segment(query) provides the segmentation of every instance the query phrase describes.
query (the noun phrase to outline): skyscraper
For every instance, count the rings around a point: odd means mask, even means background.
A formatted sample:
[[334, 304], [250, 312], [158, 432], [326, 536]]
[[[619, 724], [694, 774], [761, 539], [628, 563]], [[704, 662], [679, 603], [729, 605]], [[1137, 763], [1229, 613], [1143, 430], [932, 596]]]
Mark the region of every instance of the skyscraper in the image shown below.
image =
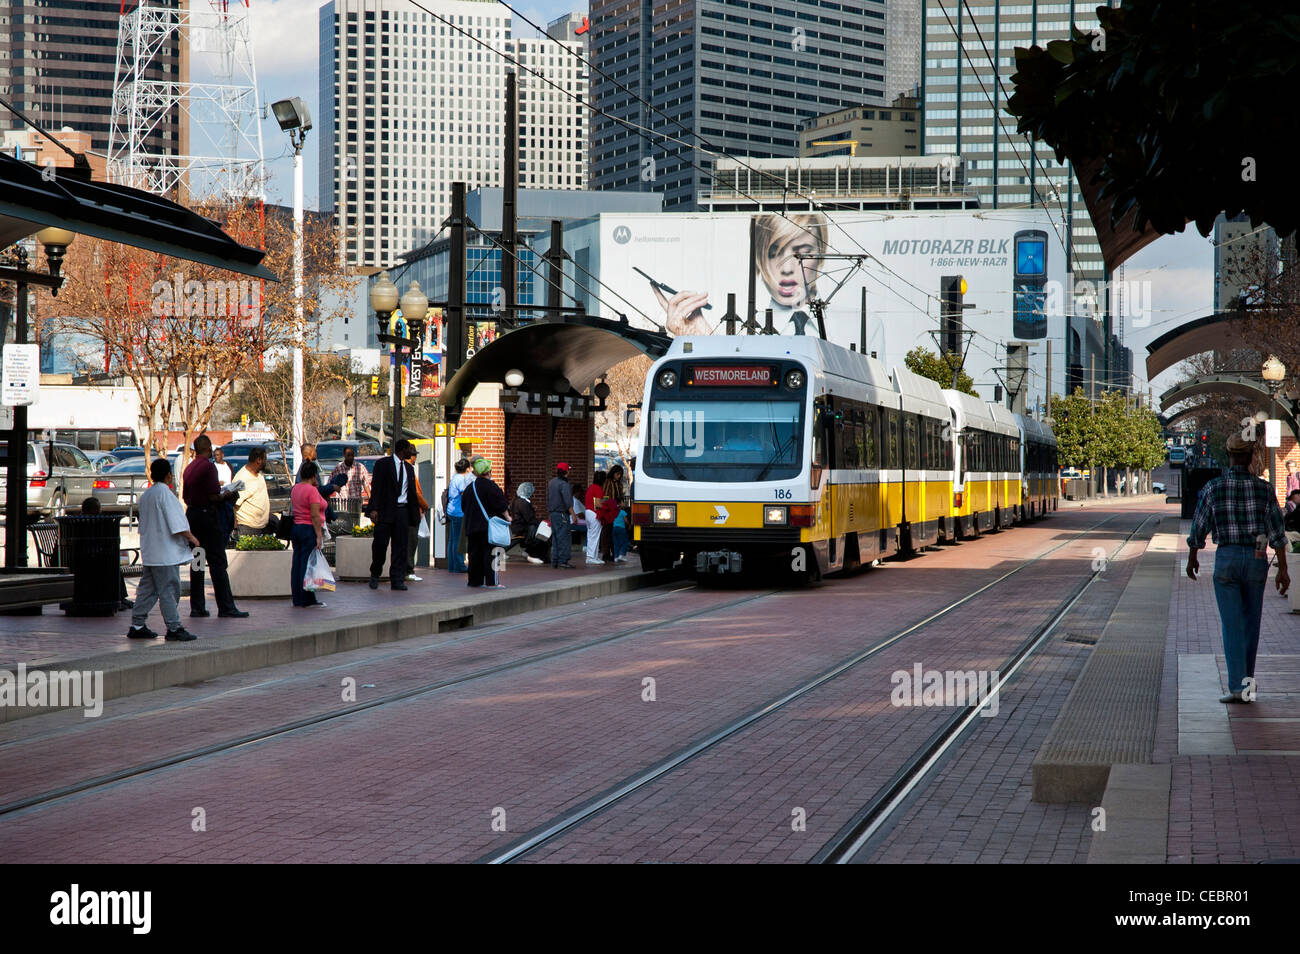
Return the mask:
[[[695, 206], [697, 193], [710, 189], [708, 172], [715, 157], [697, 147], [699, 134], [727, 154], [775, 157], [797, 156], [800, 123], [839, 108], [864, 105], [886, 105], [900, 90], [890, 90], [887, 80], [886, 1], [880, 0], [843, 4], [829, 0], [793, 0], [777, 5], [725, 0], [591, 0], [592, 102], [599, 111], [592, 118], [592, 188], [663, 192], [667, 209], [688, 210]], [[655, 131], [642, 133], [626, 124]], [[652, 110], [639, 97], [669, 117]]]
[[[510, 12], [490, 0], [427, 0], [431, 15], [401, 0], [333, 0], [320, 8], [320, 177], [323, 207], [336, 213], [348, 260], [356, 264], [391, 266], [401, 254], [432, 240], [449, 214], [452, 182], [464, 181], [473, 187], [500, 185], [505, 141], [503, 129], [507, 56], [523, 63], [519, 84], [520, 170], [522, 185], [547, 188], [583, 188], [586, 168], [586, 73], [579, 60], [551, 39], [512, 39]], [[526, 70], [544, 74], [555, 86], [548, 85]]]
[[1052, 211], [1077, 280], [1097, 281], [1104, 276], [1101, 249], [1069, 165], [1057, 163], [1051, 147], [1040, 143], [1034, 149], [1016, 130], [1016, 118], [1005, 112], [1006, 99], [1013, 90], [1010, 78], [1015, 71], [1015, 47], [1044, 46], [1050, 41], [1069, 38], [1072, 21], [1085, 31], [1097, 29], [1095, 4], [1033, 0], [964, 2], [960, 0], [925, 0], [923, 81], [924, 99], [923, 154], [954, 153], [966, 158], [967, 182], [986, 208], [1010, 208], [1043, 204]]
[[[108, 148], [119, 25], [123, 7], [121, 0], [13, 0], [0, 6], [0, 96], [51, 133], [66, 126], [91, 136], [91, 149], [105, 154]], [[170, 153], [179, 151], [182, 131], [179, 108], [159, 122], [150, 139], [152, 151]], [[181, 57], [174, 36], [167, 39], [151, 79], [183, 82]], [[22, 122], [7, 111], [0, 111], [0, 130], [24, 128]], [[164, 0], [174, 6], [177, 0]]]

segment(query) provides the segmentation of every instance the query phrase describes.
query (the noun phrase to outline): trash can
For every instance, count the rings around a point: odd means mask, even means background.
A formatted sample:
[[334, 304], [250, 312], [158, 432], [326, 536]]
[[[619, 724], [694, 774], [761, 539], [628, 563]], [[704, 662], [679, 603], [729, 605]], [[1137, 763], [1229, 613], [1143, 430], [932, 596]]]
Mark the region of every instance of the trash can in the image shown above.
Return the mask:
[[120, 600], [119, 582], [120, 566], [120, 516], [100, 515], [58, 516], [60, 563], [68, 568], [74, 578], [73, 600], [60, 604], [61, 609], [73, 616], [107, 616], [116, 613]]
[[1194, 515], [1195, 509], [1201, 490], [1212, 480], [1221, 475], [1221, 469], [1216, 467], [1199, 467], [1184, 470], [1184, 474], [1180, 505], [1181, 519], [1191, 519]]

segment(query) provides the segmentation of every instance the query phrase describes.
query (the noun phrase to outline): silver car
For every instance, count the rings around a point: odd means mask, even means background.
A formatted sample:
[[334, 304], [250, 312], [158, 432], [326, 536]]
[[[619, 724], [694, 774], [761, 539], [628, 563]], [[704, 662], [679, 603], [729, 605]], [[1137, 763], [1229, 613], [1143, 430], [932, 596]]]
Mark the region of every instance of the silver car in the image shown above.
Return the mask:
[[[60, 516], [66, 513], [79, 513], [83, 499], [94, 495], [96, 481], [101, 478], [84, 452], [74, 445], [61, 442], [27, 442], [27, 499], [29, 515], [38, 516]], [[0, 441], [0, 508], [7, 502], [7, 479], [8, 441]]]

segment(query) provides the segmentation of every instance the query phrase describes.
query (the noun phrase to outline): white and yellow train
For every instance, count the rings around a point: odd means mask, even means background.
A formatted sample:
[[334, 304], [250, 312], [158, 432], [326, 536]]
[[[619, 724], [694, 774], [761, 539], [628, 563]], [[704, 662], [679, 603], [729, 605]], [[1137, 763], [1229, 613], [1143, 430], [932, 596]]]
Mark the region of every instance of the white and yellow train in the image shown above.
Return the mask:
[[677, 337], [666, 355], [651, 367], [646, 384], [632, 502], [634, 532], [644, 569], [668, 568], [680, 560], [700, 573], [740, 572], [765, 567], [816, 576], [943, 541], [960, 539], [1043, 516], [1057, 507], [1056, 441], [1049, 427], [897, 367], [891, 372], [878, 360], [813, 337], [757, 336]]

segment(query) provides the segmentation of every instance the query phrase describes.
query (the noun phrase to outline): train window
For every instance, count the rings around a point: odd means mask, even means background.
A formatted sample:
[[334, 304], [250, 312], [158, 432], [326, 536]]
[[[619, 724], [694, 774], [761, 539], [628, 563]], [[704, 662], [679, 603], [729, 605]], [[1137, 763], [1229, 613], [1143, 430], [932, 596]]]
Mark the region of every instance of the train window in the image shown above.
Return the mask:
[[897, 469], [900, 465], [899, 436], [899, 412], [891, 409], [887, 413], [887, 445], [886, 449], [887, 455], [886, 467], [890, 469]]
[[865, 467], [876, 468], [880, 467], [879, 450], [879, 416], [876, 408], [869, 405], [864, 409], [864, 425], [862, 430], [863, 446], [863, 459]]
[[914, 470], [920, 468], [917, 427], [918, 423], [917, 416], [909, 413], [904, 420], [905, 450], [905, 467]]

